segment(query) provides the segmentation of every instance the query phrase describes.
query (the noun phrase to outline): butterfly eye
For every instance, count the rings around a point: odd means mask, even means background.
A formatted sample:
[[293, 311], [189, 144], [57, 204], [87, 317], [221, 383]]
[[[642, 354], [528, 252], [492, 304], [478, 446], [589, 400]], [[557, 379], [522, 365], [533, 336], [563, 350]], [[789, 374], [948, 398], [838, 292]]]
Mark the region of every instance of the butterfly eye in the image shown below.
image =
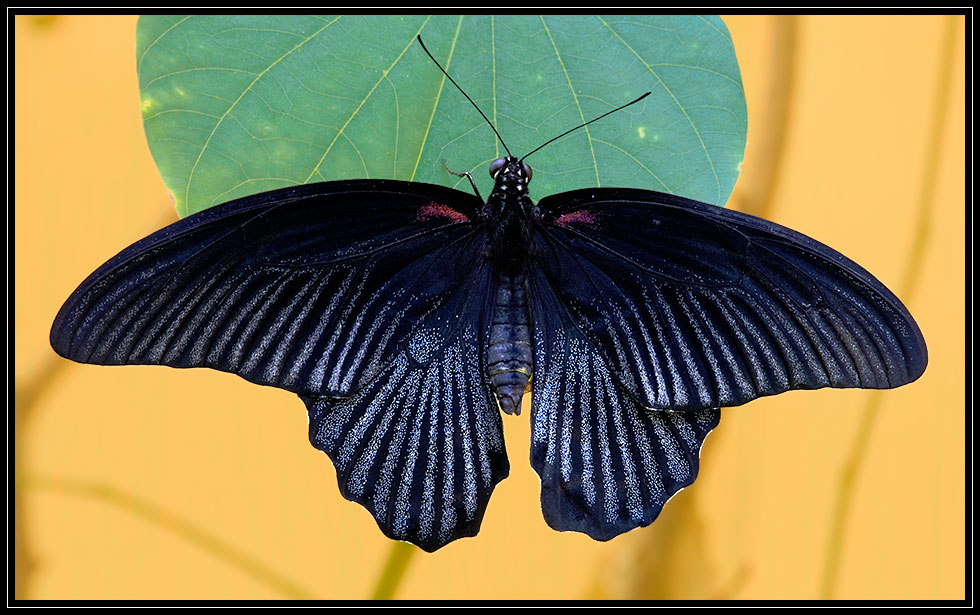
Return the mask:
[[492, 178], [496, 178], [496, 176], [500, 171], [506, 164], [506, 160], [502, 158], [496, 160], [492, 162], [489, 168], [489, 173]]
[[528, 183], [531, 179], [533, 174], [532, 170], [530, 166], [524, 163], [522, 163], [523, 169], [526, 176]]

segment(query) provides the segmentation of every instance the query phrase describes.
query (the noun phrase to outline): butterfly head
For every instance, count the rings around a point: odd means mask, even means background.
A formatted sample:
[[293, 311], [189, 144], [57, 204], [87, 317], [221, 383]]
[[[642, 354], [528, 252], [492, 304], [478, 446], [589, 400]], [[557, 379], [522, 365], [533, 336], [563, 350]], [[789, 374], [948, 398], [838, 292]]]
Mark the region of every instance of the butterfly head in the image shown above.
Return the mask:
[[492, 162], [489, 168], [490, 175], [498, 185], [509, 186], [515, 186], [517, 191], [521, 191], [526, 190], [526, 187], [532, 176], [532, 170], [528, 165], [518, 158], [510, 156], [498, 159]]

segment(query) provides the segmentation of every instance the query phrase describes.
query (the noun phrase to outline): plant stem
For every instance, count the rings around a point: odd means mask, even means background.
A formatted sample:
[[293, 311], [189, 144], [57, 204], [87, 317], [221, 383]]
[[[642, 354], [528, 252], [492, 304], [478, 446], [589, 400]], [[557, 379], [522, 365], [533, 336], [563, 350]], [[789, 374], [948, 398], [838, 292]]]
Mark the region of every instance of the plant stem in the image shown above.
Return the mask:
[[[925, 167], [918, 197], [918, 204], [913, 242], [897, 294], [905, 303], [909, 303], [921, 275], [924, 256], [929, 240], [933, 203], [952, 84], [952, 70], [955, 59], [956, 43], [960, 16], [952, 15], [946, 19], [928, 146], [925, 155]], [[856, 482], [868, 450], [875, 421], [881, 404], [882, 396], [878, 391], [869, 394], [853, 446], [842, 471], [828, 539], [827, 552], [820, 592], [820, 599], [832, 599], [836, 593], [840, 570], [846, 524], [851, 511]]]
[[795, 80], [800, 23], [800, 17], [795, 15], [775, 16], [772, 58], [772, 74], [768, 97], [770, 101], [766, 124], [767, 128], [762, 135], [756, 154], [752, 161], [751, 183], [742, 192], [738, 202], [733, 204], [740, 211], [761, 217], [769, 217], [779, 181], [782, 175], [786, 144], [791, 130], [791, 114], [796, 84]]
[[408, 543], [397, 541], [393, 543], [386, 562], [372, 596], [372, 600], [389, 600], [393, 598], [401, 579], [416, 548]]

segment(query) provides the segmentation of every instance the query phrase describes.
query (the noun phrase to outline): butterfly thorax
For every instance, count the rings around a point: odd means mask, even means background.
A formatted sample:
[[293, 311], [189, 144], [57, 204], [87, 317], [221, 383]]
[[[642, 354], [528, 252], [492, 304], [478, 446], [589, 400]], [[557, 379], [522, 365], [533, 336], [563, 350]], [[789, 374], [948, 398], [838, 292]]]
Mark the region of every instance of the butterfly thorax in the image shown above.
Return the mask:
[[531, 221], [534, 205], [528, 195], [527, 185], [530, 178], [530, 168], [513, 156], [495, 161], [491, 166], [491, 174], [495, 180], [495, 185], [480, 214], [488, 232], [487, 253], [492, 264], [497, 271], [508, 275], [518, 275], [525, 271], [529, 261], [529, 252]]

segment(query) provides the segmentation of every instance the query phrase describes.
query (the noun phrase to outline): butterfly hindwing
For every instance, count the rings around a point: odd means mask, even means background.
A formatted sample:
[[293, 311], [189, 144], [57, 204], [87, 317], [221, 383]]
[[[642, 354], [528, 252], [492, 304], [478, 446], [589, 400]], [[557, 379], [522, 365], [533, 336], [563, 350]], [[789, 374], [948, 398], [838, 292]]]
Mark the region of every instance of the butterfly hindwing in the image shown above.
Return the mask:
[[238, 374], [252, 382], [275, 386], [306, 395], [345, 395], [357, 390], [392, 356], [401, 349], [408, 335], [464, 281], [480, 254], [473, 247], [474, 225], [470, 222], [481, 203], [474, 196], [443, 187], [386, 180], [359, 180], [298, 186], [233, 201], [179, 221], [127, 248], [92, 274], [66, 302], [53, 324], [50, 343], [61, 355], [77, 361], [101, 364], [161, 364], [179, 367], [208, 367]]
[[590, 348], [603, 356], [616, 378], [646, 407], [682, 410], [738, 405], [758, 397], [795, 389], [830, 387], [889, 388], [912, 381], [923, 372], [927, 358], [922, 335], [902, 303], [867, 271], [831, 249], [794, 231], [755, 217], [666, 194], [632, 189], [591, 189], [565, 193], [540, 200], [544, 220], [535, 236], [535, 260], [573, 315], [575, 324], [590, 342]]
[[492, 295], [490, 268], [485, 266], [472, 272], [468, 282], [454, 292], [411, 336], [405, 349], [392, 359], [368, 385], [349, 398], [304, 398], [310, 414], [310, 438], [313, 445], [327, 453], [334, 463], [343, 496], [368, 508], [386, 535], [415, 544], [431, 552], [460, 537], [477, 535], [493, 487], [508, 474], [509, 466], [504, 447], [500, 413], [492, 396], [484, 361], [489, 329], [489, 312]]
[[604, 358], [593, 351], [590, 344], [541, 271], [530, 279], [534, 324], [534, 350], [535, 374], [532, 383], [532, 465], [542, 480], [541, 502], [545, 519], [554, 529], [584, 532], [596, 540], [608, 540], [624, 532], [652, 523], [670, 497], [694, 481], [698, 472], [700, 447], [707, 434], [717, 425], [721, 414], [717, 409], [684, 412], [645, 409], [614, 377]]

